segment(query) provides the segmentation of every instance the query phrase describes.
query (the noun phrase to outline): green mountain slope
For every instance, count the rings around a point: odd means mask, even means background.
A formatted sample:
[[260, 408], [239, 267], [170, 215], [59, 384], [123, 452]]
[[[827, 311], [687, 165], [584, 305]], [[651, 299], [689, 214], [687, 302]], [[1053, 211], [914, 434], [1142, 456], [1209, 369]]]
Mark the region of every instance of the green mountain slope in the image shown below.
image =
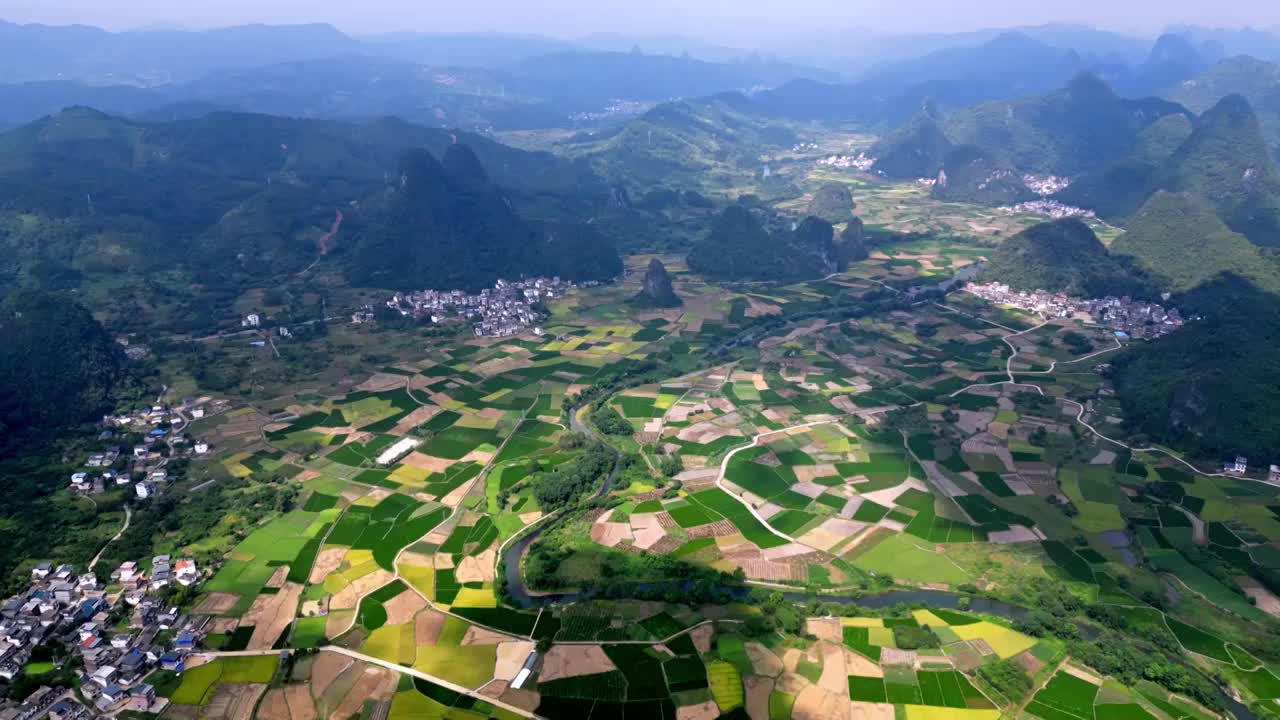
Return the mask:
[[1141, 132], [1133, 149], [1128, 155], [1105, 167], [1086, 174], [1074, 180], [1070, 186], [1055, 195], [1054, 199], [1071, 206], [1094, 209], [1102, 218], [1120, 221], [1131, 215], [1150, 197], [1156, 174], [1164, 164], [1193, 133], [1192, 121], [1182, 114], [1164, 116]]
[[834, 231], [829, 222], [808, 216], [793, 229], [780, 229], [770, 233], [749, 210], [740, 205], [730, 205], [715, 219], [709, 231], [694, 245], [687, 258], [690, 270], [706, 277], [721, 280], [789, 280], [818, 278], [837, 271], [842, 266], [841, 249], [834, 241]]
[[1125, 232], [1114, 241], [1110, 248], [1113, 253], [1133, 257], [1135, 265], [1148, 273], [1160, 288], [1173, 291], [1189, 290], [1223, 273], [1232, 273], [1249, 279], [1263, 288], [1280, 289], [1280, 282], [1275, 261], [1268, 258], [1244, 236], [1231, 231], [1216, 214], [1206, 200], [1194, 195], [1158, 191], [1130, 218]]
[[1157, 187], [1171, 191], [1192, 193], [1209, 200], [1228, 227], [1249, 237], [1257, 245], [1280, 246], [1280, 174], [1262, 136], [1257, 116], [1243, 97], [1234, 95], [1225, 98], [1201, 116], [1193, 133], [1166, 162], [1156, 179]]
[[[446, 203], [458, 225], [509, 225], [503, 215], [523, 215], [543, 253], [578, 245], [579, 232], [559, 232], [560, 244], [551, 244], [544, 228], [585, 219], [608, 199], [608, 189], [585, 163], [510, 148], [476, 135], [418, 127], [391, 118], [361, 125], [222, 112], [175, 122], [143, 123], [113, 117], [77, 107], [0, 136], [0, 287], [115, 288], [109, 307], [127, 320], [143, 308], [163, 303], [181, 303], [179, 326], [209, 324], [210, 316], [225, 317], [238, 291], [295, 276], [323, 258], [326, 268], [349, 272], [348, 277], [374, 281], [369, 258], [352, 251], [353, 241], [374, 226], [386, 229], [385, 210], [399, 183], [398, 162], [405, 151], [416, 147], [440, 159], [464, 145], [478, 182], [500, 188], [501, 204], [467, 197]], [[523, 265], [525, 241], [500, 232], [497, 247], [480, 245], [448, 274], [402, 265], [404, 277], [452, 279], [469, 288], [492, 280], [495, 267], [506, 273], [536, 267]], [[437, 265], [438, 256], [412, 255], [419, 264]], [[601, 267], [594, 259], [581, 265], [594, 273]], [[448, 188], [464, 192], [466, 181]], [[147, 292], [161, 282], [168, 290]], [[339, 233], [328, 235], [340, 219]]]
[[1280, 358], [1265, 350], [1280, 344], [1280, 299], [1235, 276], [1223, 275], [1180, 300], [1181, 306], [1201, 312], [1205, 318], [1190, 322], [1178, 331], [1132, 347], [1113, 361], [1112, 376], [1130, 428], [1158, 442], [1205, 457], [1232, 457], [1239, 453], [1264, 463], [1280, 454], [1280, 424], [1274, 408], [1280, 407]]
[[1002, 162], [1022, 172], [1071, 176], [1101, 167], [1131, 150], [1143, 130], [1164, 116], [1187, 112], [1175, 103], [1157, 99], [1132, 100], [1119, 97], [1103, 82], [1092, 74], [1082, 73], [1074, 78], [1067, 86], [1047, 96], [980, 105], [951, 115], [946, 122], [946, 133], [954, 143], [977, 145]]
[[1142, 294], [1148, 291], [1143, 281], [1124, 263], [1111, 255], [1088, 226], [1079, 219], [1072, 218], [1036, 225], [1009, 239], [992, 252], [989, 263], [982, 273], [982, 279], [1008, 284], [1011, 288], [1026, 290], [1040, 289], [1089, 297], [1100, 297], [1106, 295]]
[[669, 102], [657, 106], [641, 116], [608, 133], [580, 135], [563, 148], [571, 154], [584, 155], [600, 174], [612, 182], [635, 190], [638, 196], [656, 187], [677, 189], [734, 187], [743, 177], [761, 172], [764, 161], [761, 154], [790, 148], [796, 141], [796, 135], [788, 128], [764, 117], [746, 97], [734, 92], [706, 98]]
[[9, 295], [0, 306], [0, 380], [0, 449], [16, 438], [100, 418], [103, 413], [111, 411], [120, 392], [131, 390], [135, 384], [122, 349], [85, 308], [62, 296], [46, 292], [21, 291]]
[[942, 126], [942, 119], [933, 108], [925, 108], [906, 125], [892, 132], [870, 149], [869, 154], [877, 159], [873, 169], [891, 178], [910, 179], [936, 176], [952, 148], [952, 144]]
[[1247, 99], [1259, 115], [1265, 138], [1273, 150], [1280, 146], [1280, 65], [1244, 55], [1223, 59], [1189, 82], [1180, 83], [1169, 91], [1169, 98], [1186, 106], [1194, 112], [1203, 113], [1229, 95], [1240, 95]]

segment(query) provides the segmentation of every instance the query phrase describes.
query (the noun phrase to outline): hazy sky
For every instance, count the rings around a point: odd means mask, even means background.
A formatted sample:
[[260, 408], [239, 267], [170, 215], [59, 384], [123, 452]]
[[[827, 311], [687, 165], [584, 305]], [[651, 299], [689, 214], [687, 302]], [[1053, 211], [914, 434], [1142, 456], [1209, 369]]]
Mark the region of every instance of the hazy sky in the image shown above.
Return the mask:
[[721, 39], [747, 33], [864, 27], [880, 30], [946, 31], [1056, 22], [1086, 23], [1112, 29], [1150, 33], [1172, 23], [1192, 23], [1217, 27], [1280, 26], [1280, 0], [903, 0], [626, 0], [358, 0], [71, 0], [0, 0], [0, 18], [17, 22], [86, 23], [118, 30], [149, 26], [200, 28], [255, 22], [277, 23], [328, 22], [350, 32], [399, 30], [523, 32], [571, 36], [597, 31], [680, 32]]

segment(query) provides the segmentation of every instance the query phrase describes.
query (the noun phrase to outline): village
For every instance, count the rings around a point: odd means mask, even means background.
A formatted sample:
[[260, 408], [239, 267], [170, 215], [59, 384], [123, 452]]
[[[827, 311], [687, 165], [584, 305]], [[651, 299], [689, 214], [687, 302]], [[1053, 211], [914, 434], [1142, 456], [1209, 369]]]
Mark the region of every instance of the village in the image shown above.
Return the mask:
[[19, 703], [11, 700], [0, 706], [0, 720], [29, 720], [46, 715], [55, 720], [75, 720], [126, 711], [157, 713], [169, 704], [146, 679], [155, 670], [180, 671], [205, 635], [210, 618], [182, 614], [171, 597], [174, 588], [188, 588], [200, 583], [203, 574], [193, 559], [162, 555], [152, 558], [149, 572], [136, 561], [123, 562], [105, 582], [90, 571], [79, 574], [72, 566], [41, 563], [32, 568], [29, 588], [0, 604], [0, 680], [13, 683], [32, 667], [43, 666], [41, 674], [72, 667], [77, 690], [41, 686]]
[[[539, 325], [545, 315], [537, 306], [548, 300], [561, 296], [575, 285], [556, 276], [551, 278], [539, 277], [516, 281], [497, 280], [493, 288], [485, 288], [474, 294], [459, 290], [442, 291], [430, 290], [395, 294], [386, 301], [386, 306], [402, 316], [428, 320], [432, 323], [442, 323], [456, 318], [471, 323], [475, 336], [506, 337], [519, 334], [531, 328], [536, 335], [543, 334]], [[358, 324], [374, 321], [375, 315], [372, 307], [366, 306], [352, 315], [352, 322]]]
[[1047, 318], [1067, 319], [1072, 318], [1105, 327], [1120, 339], [1152, 339], [1176, 330], [1184, 325], [1184, 319], [1176, 308], [1167, 309], [1160, 305], [1124, 297], [1109, 296], [1095, 299], [1085, 299], [1038, 289], [1028, 291], [1011, 289], [1006, 283], [969, 283], [964, 290], [991, 303], [1037, 313]]
[[[70, 488], [74, 493], [91, 496], [105, 493], [110, 487], [121, 488], [131, 485], [136, 499], [145, 500], [162, 491], [172, 480], [166, 466], [173, 458], [208, 455], [213, 448], [207, 441], [190, 437], [183, 432], [189, 422], [224, 412], [228, 406], [227, 400], [187, 399], [179, 406], [156, 405], [117, 415], [106, 416], [102, 420], [103, 430], [96, 439], [108, 445], [99, 452], [91, 453], [84, 461], [85, 470], [74, 472], [70, 478]], [[132, 439], [137, 439], [127, 452], [118, 443]]]

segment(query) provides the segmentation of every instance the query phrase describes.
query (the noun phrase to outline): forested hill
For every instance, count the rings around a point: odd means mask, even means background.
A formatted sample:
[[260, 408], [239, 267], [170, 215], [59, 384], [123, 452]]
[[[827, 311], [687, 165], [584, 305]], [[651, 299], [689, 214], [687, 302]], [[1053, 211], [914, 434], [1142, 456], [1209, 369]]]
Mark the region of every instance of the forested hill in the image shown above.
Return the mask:
[[760, 280], [771, 281], [813, 279], [844, 269], [847, 265], [845, 249], [836, 241], [832, 224], [815, 217], [806, 217], [792, 228], [782, 227], [767, 229], [751, 210], [741, 205], [730, 205], [714, 220], [709, 230], [692, 248], [687, 259], [690, 270], [707, 277], [722, 280]]
[[503, 191], [492, 183], [475, 153], [467, 145], [449, 145], [440, 162], [424, 149], [407, 151], [400, 161], [397, 184], [389, 190], [383, 206], [369, 210], [373, 219], [357, 240], [347, 262], [348, 276], [354, 285], [403, 289], [424, 288], [460, 288], [474, 290], [491, 284], [497, 279], [539, 274], [558, 275], [574, 281], [610, 279], [622, 272], [622, 262], [614, 246], [585, 225], [537, 226], [520, 217]]
[[136, 380], [130, 372], [122, 349], [84, 307], [57, 294], [34, 291], [21, 291], [8, 296], [0, 305], [0, 439], [0, 454], [14, 442], [33, 437], [47, 431], [97, 418], [112, 410], [119, 395], [137, 392]]
[[[351, 240], [380, 218], [386, 193], [398, 184], [400, 156], [414, 147], [442, 159], [450, 148], [464, 145], [487, 182], [498, 188], [511, 211], [558, 224], [584, 219], [608, 201], [608, 188], [584, 163], [511, 148], [479, 136], [415, 126], [392, 118], [357, 124], [219, 112], [193, 119], [158, 123], [135, 122], [75, 107], [0, 136], [0, 289], [20, 286], [79, 288], [101, 279], [141, 278], [160, 273], [199, 284], [205, 290], [242, 288], [297, 274], [326, 253], [340, 270], [353, 260]], [[340, 235], [320, 246], [340, 210], [345, 217]], [[463, 276], [468, 286], [489, 279], [492, 273]], [[456, 205], [454, 214], [487, 210]], [[464, 274], [482, 267], [467, 263], [457, 269]]]
[[1151, 292], [1142, 275], [1123, 260], [1111, 255], [1090, 228], [1081, 220], [1072, 218], [1036, 225], [1011, 238], [994, 250], [983, 274], [983, 278], [1006, 283], [1012, 288], [1027, 290], [1040, 289], [1089, 297], [1099, 297], [1107, 295], [1143, 295]]
[[1223, 275], [1178, 299], [1179, 306], [1204, 314], [1203, 318], [1148, 343], [1138, 344], [1112, 361], [1115, 386], [1132, 431], [1149, 436], [1153, 440], [1202, 457], [1233, 457], [1238, 454], [1261, 459], [1280, 457], [1280, 423], [1274, 410], [1280, 406], [1280, 358], [1266, 350], [1280, 344], [1280, 299], [1233, 275]]

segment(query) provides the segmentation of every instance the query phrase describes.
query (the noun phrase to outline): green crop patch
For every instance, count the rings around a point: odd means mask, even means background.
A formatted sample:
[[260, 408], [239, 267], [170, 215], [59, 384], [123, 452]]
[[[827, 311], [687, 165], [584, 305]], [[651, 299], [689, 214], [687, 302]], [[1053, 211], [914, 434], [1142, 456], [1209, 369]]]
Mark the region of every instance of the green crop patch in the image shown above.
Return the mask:
[[702, 506], [690, 504], [685, 506], [671, 509], [667, 511], [673, 520], [682, 528], [689, 528], [707, 524], [719, 520], [719, 515], [711, 513]]
[[849, 676], [848, 681], [850, 699], [854, 701], [880, 703], [886, 702], [887, 697], [884, 679], [876, 677]]
[[627, 683], [627, 700], [648, 700], [666, 698], [668, 694], [663, 668], [663, 663], [649, 647], [641, 645], [604, 645], [603, 650], [624, 675]]
[[1223, 641], [1219, 638], [1193, 626], [1170, 617], [1166, 619], [1170, 629], [1178, 640], [1187, 650], [1228, 663], [1233, 662]]
[[1060, 670], [1050, 680], [1034, 697], [1027, 709], [1045, 720], [1065, 720], [1065, 718], [1078, 718], [1082, 720], [1090, 720], [1094, 717], [1093, 710], [1094, 702], [1098, 692], [1098, 686]]
[[668, 688], [670, 692], [676, 692], [709, 687], [706, 669], [701, 659], [695, 656], [683, 656], [669, 659], [662, 663], [662, 667], [665, 674]]

